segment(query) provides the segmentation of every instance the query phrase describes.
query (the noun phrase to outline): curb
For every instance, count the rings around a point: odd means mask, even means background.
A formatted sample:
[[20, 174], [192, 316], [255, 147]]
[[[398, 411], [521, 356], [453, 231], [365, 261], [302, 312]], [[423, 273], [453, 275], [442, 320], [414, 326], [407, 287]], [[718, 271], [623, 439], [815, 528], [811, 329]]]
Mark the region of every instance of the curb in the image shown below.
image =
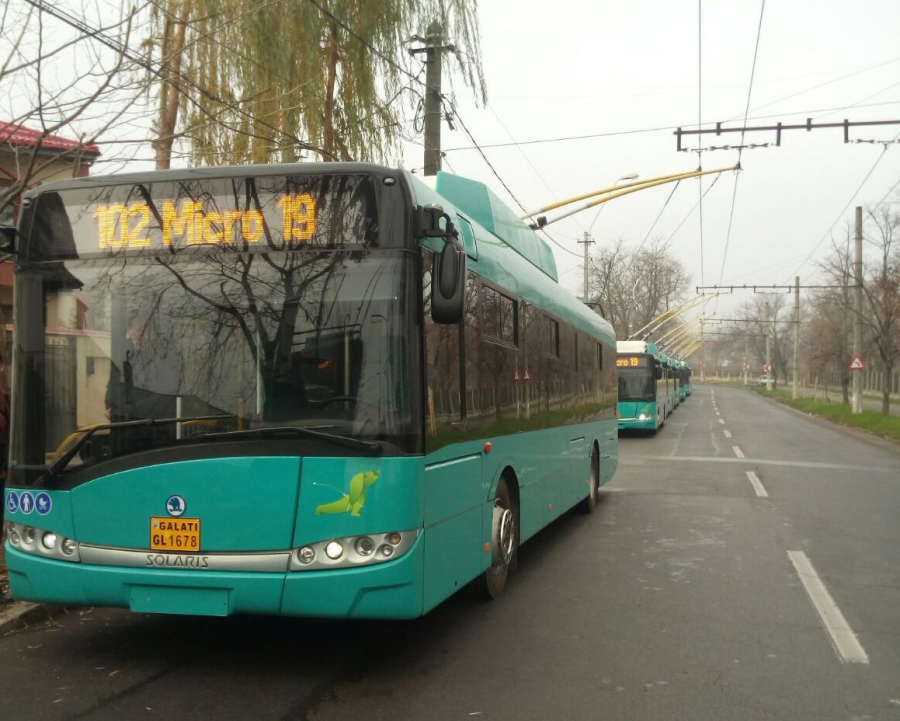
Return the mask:
[[0, 635], [5, 635], [11, 632], [34, 624], [47, 622], [66, 610], [65, 606], [58, 604], [47, 604], [15, 601], [0, 607]]

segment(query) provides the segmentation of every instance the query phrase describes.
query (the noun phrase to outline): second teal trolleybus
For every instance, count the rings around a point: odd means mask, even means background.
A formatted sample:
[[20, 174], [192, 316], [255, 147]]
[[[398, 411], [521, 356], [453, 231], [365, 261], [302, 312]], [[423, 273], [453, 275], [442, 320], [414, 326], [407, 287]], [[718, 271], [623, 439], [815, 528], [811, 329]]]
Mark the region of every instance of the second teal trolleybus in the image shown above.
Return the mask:
[[617, 345], [618, 397], [618, 430], [648, 430], [655, 434], [663, 425], [678, 403], [678, 396], [675, 374], [667, 357], [662, 354], [654, 343], [643, 341], [619, 341]]
[[502, 592], [520, 544], [574, 505], [592, 510], [617, 464], [615, 341], [610, 324], [560, 289], [550, 249], [482, 184], [443, 173], [432, 188], [405, 172], [371, 165], [334, 163], [185, 170], [83, 179], [46, 185], [24, 196], [16, 252], [15, 357], [10, 475], [6, 497], [6, 556], [12, 593], [23, 600], [128, 607], [133, 611], [209, 615], [248, 613], [332, 617], [402, 618], [420, 616], [472, 580], [491, 598]]

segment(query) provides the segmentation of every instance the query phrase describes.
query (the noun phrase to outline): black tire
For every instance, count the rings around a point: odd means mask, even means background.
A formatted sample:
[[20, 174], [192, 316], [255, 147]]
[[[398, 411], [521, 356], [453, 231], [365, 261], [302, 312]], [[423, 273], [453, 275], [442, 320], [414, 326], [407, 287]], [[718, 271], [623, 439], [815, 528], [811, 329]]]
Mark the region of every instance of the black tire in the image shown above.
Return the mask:
[[583, 513], [590, 514], [594, 512], [599, 502], [599, 489], [600, 485], [599, 458], [597, 447], [594, 444], [591, 455], [591, 469], [590, 488], [589, 495], [581, 501], [579, 508]]
[[506, 478], [501, 478], [495, 493], [491, 544], [492, 564], [477, 581], [476, 587], [478, 595], [485, 600], [491, 600], [496, 598], [504, 591], [511, 568], [515, 566], [518, 547], [518, 509], [512, 500]]

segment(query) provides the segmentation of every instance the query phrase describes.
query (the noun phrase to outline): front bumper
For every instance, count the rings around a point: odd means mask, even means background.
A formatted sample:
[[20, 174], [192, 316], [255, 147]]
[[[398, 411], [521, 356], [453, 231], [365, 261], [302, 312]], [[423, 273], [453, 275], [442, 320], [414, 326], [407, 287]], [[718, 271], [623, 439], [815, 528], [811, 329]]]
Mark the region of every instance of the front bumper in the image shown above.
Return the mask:
[[634, 429], [653, 430], [656, 426], [656, 419], [652, 418], [642, 421], [635, 418], [620, 418], [618, 421], [618, 430], [629, 429]]
[[18, 599], [82, 606], [124, 607], [137, 612], [216, 616], [243, 614], [354, 618], [413, 618], [421, 615], [423, 607], [423, 537], [421, 533], [412, 548], [396, 560], [368, 567], [287, 573], [227, 572], [103, 566], [52, 560], [22, 552], [7, 543], [5, 547], [11, 593]]

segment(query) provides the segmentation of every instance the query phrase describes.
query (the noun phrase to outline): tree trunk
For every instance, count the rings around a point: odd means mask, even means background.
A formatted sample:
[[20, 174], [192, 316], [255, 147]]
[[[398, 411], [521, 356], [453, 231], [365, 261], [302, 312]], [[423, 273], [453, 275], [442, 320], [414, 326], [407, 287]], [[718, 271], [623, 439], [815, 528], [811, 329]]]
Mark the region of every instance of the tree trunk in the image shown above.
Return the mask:
[[170, 168], [175, 129], [177, 124], [181, 87], [181, 72], [184, 50], [187, 21], [190, 8], [190, 0], [183, 0], [177, 20], [169, 19], [164, 37], [161, 54], [165, 71], [165, 83], [161, 89], [162, 96], [157, 139], [152, 143], [156, 153], [156, 166], [158, 170]]
[[337, 26], [332, 23], [330, 34], [328, 52], [329, 52], [326, 85], [325, 102], [323, 122], [323, 149], [326, 153], [322, 160], [330, 160], [334, 158], [335, 154], [334, 106], [335, 102], [334, 96], [336, 81], [337, 67], [339, 58], [338, 51], [338, 41]]
[[884, 375], [887, 381], [882, 383], [882, 414], [886, 416], [890, 414], [890, 396], [893, 377], [893, 364], [889, 365], [885, 364], [884, 369]]
[[842, 402], [845, 406], [850, 404], [849, 390], [850, 380], [850, 374], [848, 369], [842, 365], [840, 372], [840, 379], [842, 398]]

